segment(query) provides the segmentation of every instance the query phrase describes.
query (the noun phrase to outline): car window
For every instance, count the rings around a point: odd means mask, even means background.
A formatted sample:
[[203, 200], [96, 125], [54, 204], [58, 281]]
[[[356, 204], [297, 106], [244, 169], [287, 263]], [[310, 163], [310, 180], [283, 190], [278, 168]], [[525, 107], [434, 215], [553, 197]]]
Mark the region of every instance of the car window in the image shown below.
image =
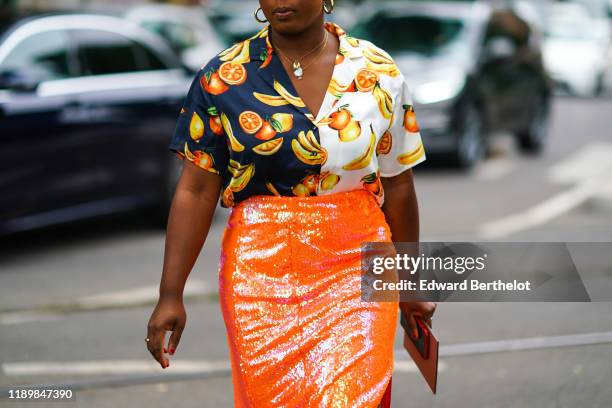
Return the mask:
[[79, 59], [83, 75], [98, 75], [123, 73], [152, 70], [168, 69], [167, 65], [160, 58], [150, 47], [119, 34], [102, 30], [75, 30], [74, 34], [76, 39]]
[[142, 70], [160, 70], [169, 69], [168, 65], [160, 59], [156, 52], [149, 47], [143, 44], [136, 42], [135, 47], [139, 61]]
[[75, 30], [74, 33], [77, 43], [78, 57], [83, 75], [97, 75], [123, 73], [141, 70], [139, 66], [134, 42], [123, 36], [112, 32], [100, 30]]
[[189, 25], [172, 22], [158, 21], [146, 21], [140, 24], [146, 28], [164, 37], [174, 51], [179, 53], [187, 49], [198, 45], [198, 41], [196, 32]]
[[458, 18], [448, 18], [435, 16], [423, 15], [396, 16], [384, 13], [378, 13], [368, 24], [360, 26], [359, 33], [391, 53], [403, 51], [429, 55], [460, 51], [464, 52], [467, 45], [465, 39], [466, 31], [466, 22]]
[[38, 82], [65, 78], [70, 76], [69, 61], [69, 42], [67, 32], [59, 30], [54, 31], [48, 31], [31, 35], [18, 44], [7, 56], [0, 66], [0, 71], [5, 72], [15, 72], [25, 76], [32, 81]]

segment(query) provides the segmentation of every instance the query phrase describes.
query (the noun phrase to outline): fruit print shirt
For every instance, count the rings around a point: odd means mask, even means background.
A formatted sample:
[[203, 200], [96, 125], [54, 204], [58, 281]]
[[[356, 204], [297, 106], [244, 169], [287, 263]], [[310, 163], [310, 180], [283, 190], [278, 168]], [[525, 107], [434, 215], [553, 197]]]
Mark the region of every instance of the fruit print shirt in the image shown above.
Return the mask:
[[392, 177], [426, 160], [408, 85], [389, 54], [371, 42], [349, 36], [337, 23], [325, 22], [325, 28], [339, 38], [339, 50], [330, 83], [317, 117], [313, 117], [299, 96], [281, 62], [273, 50], [268, 34], [269, 24], [253, 36], [235, 44], [216, 55], [199, 71], [192, 83], [180, 114], [169, 148], [181, 158], [186, 158], [204, 170], [223, 176], [223, 187], [220, 199], [221, 206], [227, 208], [254, 195], [306, 196], [327, 194], [363, 188], [372, 193], [381, 207], [385, 199], [380, 177]]

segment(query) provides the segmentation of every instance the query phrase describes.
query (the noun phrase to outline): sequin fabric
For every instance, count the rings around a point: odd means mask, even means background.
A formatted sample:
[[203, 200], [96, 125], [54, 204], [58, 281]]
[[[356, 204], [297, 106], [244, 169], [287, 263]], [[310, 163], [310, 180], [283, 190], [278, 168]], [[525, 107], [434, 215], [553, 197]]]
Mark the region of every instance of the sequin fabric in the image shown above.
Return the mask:
[[223, 235], [219, 274], [220, 303], [226, 327], [231, 360], [235, 407], [326, 407], [377, 408], [390, 382], [393, 369], [393, 344], [397, 321], [398, 305], [394, 302], [362, 302], [360, 296], [361, 280], [361, 243], [371, 241], [391, 242], [390, 229], [375, 198], [367, 190], [358, 189], [327, 195], [302, 197], [255, 195], [233, 206]]

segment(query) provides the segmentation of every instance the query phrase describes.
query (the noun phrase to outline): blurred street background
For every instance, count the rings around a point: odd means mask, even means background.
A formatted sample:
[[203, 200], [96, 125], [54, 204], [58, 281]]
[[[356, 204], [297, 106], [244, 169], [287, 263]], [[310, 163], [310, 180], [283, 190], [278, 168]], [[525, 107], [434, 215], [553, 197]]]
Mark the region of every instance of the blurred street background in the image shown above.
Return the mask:
[[[232, 388], [224, 326], [216, 294], [220, 241], [229, 211], [219, 206], [205, 246], [188, 280], [186, 292], [187, 326], [169, 368], [163, 371], [145, 348], [146, 326], [157, 296], [163, 256], [167, 211], [181, 163], [166, 149], [183, 99], [196, 70], [222, 49], [262, 28], [253, 18], [257, 1], [220, 0], [146, 3], [132, 0], [0, 0], [0, 386], [56, 384], [75, 389], [76, 401], [49, 405], [89, 407], [232, 407]], [[428, 160], [415, 169], [423, 241], [530, 241], [612, 242], [612, 0], [534, 1], [338, 1], [331, 17], [355, 37], [369, 39], [391, 53], [411, 86]], [[440, 303], [432, 326], [441, 343], [438, 394], [434, 397], [402, 348], [398, 323], [393, 394], [393, 407], [612, 407], [612, 303]], [[583, 272], [612, 280], [612, 263]], [[0, 406], [31, 406], [3, 399]]]

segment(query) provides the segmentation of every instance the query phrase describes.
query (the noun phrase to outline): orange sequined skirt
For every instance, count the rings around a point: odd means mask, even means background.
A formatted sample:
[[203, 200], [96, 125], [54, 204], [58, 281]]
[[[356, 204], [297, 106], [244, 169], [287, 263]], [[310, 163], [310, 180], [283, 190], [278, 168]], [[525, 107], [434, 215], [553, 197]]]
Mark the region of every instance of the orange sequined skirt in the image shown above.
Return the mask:
[[393, 367], [393, 348], [399, 305], [395, 302], [361, 302], [361, 242], [383, 241], [391, 243], [391, 233], [383, 212], [367, 190], [354, 190], [320, 196], [296, 197], [257, 195], [236, 204], [232, 209], [223, 237], [219, 273], [220, 304], [226, 327], [231, 363], [235, 407], [347, 407], [351, 408], [389, 406]]

